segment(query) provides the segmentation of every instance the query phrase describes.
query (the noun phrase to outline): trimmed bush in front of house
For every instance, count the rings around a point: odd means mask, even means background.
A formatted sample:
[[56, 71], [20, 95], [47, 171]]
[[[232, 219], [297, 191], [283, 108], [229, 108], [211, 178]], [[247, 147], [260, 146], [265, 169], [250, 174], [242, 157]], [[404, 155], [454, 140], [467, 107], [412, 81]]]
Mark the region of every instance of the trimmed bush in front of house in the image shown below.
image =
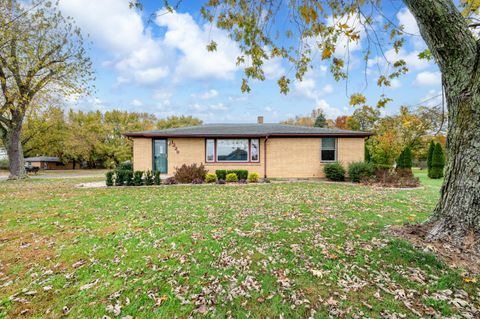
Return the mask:
[[369, 179], [375, 175], [375, 168], [373, 164], [369, 162], [365, 162], [359, 161], [361, 162], [353, 162], [349, 164], [348, 169], [348, 175], [352, 182], [358, 183], [359, 182]]
[[183, 165], [176, 169], [174, 176], [175, 180], [179, 183], [191, 183], [195, 180], [204, 180], [207, 173], [207, 171], [204, 166], [203, 164], [197, 165], [198, 164], [193, 164], [189, 165], [183, 164]]
[[214, 173], [207, 173], [205, 177], [205, 183], [215, 183], [217, 180], [217, 175]]
[[124, 170], [124, 185], [129, 186], [134, 186], [133, 181], [133, 171], [131, 170]]
[[259, 182], [259, 174], [255, 172], [253, 172], [248, 174], [248, 178], [247, 179], [249, 183], [255, 183]]
[[248, 177], [248, 170], [227, 170], [227, 175], [231, 173], [235, 173], [237, 176], [239, 180], [246, 180]]
[[327, 178], [333, 181], [344, 181], [345, 179], [345, 170], [342, 165], [338, 162], [334, 162], [332, 163], [328, 163], [324, 165], [324, 171], [326, 178]]
[[106, 174], [106, 185], [109, 186], [113, 186], [114, 184], [114, 172], [112, 171], [108, 171]]
[[160, 171], [136, 171], [128, 170], [129, 164], [127, 163], [124, 165], [118, 165], [117, 168], [106, 173], [106, 186], [138, 186], [185, 184], [193, 184], [214, 183], [218, 184], [233, 183], [247, 184], [248, 183], [258, 183], [260, 180], [259, 174], [255, 172], [249, 173], [248, 170], [217, 170], [216, 173], [208, 173], [203, 164], [198, 165], [196, 164], [187, 165], [185, 164], [176, 169], [174, 176], [161, 181]]
[[160, 185], [161, 183], [161, 179], [160, 174], [162, 174], [158, 171], [155, 171], [154, 174], [154, 184], [156, 185]]
[[145, 185], [149, 186], [154, 185], [154, 176], [153, 174], [150, 170], [145, 173]]
[[226, 175], [226, 182], [238, 182], [238, 176], [234, 173], [230, 173]]
[[133, 182], [134, 186], [139, 186], [143, 185], [143, 178], [144, 172], [142, 171], [135, 171], [134, 173]]
[[224, 180], [226, 179], [227, 171], [228, 170], [216, 170], [216, 172], [215, 173], [219, 181], [220, 180]]

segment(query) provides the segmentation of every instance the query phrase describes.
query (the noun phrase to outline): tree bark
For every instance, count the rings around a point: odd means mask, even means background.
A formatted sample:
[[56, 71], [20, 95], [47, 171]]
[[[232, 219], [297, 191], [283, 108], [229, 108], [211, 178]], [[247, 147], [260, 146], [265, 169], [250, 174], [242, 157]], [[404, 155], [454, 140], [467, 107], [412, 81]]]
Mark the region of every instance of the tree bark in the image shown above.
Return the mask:
[[6, 134], [4, 137], [4, 143], [7, 150], [9, 161], [9, 170], [10, 172], [9, 179], [23, 179], [28, 177], [25, 170], [23, 153], [21, 141], [21, 133], [22, 123], [19, 123], [19, 125], [16, 125], [6, 132]]
[[480, 252], [480, 75], [479, 61], [480, 55], [479, 45], [468, 28], [467, 23], [456, 8], [452, 0], [403, 0], [417, 20], [421, 34], [440, 68], [448, 106], [448, 127], [446, 152], [447, 158], [445, 177], [441, 192], [441, 196], [432, 216], [427, 223], [431, 226], [427, 239], [433, 240], [444, 239], [456, 246], [461, 247], [473, 245], [476, 250]]

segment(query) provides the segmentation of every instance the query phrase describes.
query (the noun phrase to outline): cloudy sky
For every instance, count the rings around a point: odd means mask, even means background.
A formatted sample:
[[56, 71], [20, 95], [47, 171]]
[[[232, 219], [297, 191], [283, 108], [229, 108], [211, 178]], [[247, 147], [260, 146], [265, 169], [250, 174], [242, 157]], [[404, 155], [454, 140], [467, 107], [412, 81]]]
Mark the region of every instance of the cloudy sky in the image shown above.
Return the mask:
[[[355, 109], [348, 105], [348, 94], [362, 92], [374, 103], [383, 92], [394, 100], [384, 111], [391, 114], [397, 112], [400, 105], [416, 105], [426, 100], [425, 104], [433, 105], [438, 103], [440, 90], [440, 75], [434, 63], [418, 59], [417, 54], [425, 49], [414, 19], [400, 1], [390, 1], [384, 11], [397, 23], [405, 26], [405, 31], [412, 35], [397, 56], [392, 49], [383, 54], [393, 61], [400, 57], [406, 60], [410, 69], [409, 74], [393, 81], [391, 88], [381, 89], [376, 86], [376, 71], [384, 62], [384, 58], [373, 57], [366, 69], [361, 60], [362, 51], [366, 49], [367, 42], [349, 45], [351, 60], [349, 83], [336, 82], [329, 73], [328, 66], [318, 62], [314, 70], [310, 71], [302, 82], [294, 82], [288, 96], [280, 95], [276, 80], [290, 68], [280, 60], [269, 61], [265, 66], [267, 81], [251, 83], [252, 92], [243, 95], [240, 91], [242, 72], [235, 63], [240, 50], [224, 31], [219, 30], [202, 20], [199, 11], [199, 1], [184, 1], [175, 13], [166, 13], [162, 8], [163, 0], [144, 1], [145, 7], [142, 12], [129, 9], [128, 0], [60, 0], [60, 6], [64, 14], [73, 17], [91, 42], [90, 51], [96, 73], [95, 90], [92, 96], [76, 101], [72, 108], [86, 110], [101, 110], [118, 109], [153, 113], [160, 117], [172, 115], [193, 115], [207, 123], [222, 122], [253, 122], [258, 115], [263, 115], [267, 122], [277, 122], [296, 115], [309, 114], [313, 108], [322, 108], [329, 117], [334, 118], [339, 115], [349, 114]], [[206, 52], [206, 46], [212, 39], [219, 45], [216, 52]], [[375, 21], [379, 26], [383, 25], [383, 17], [378, 16]], [[346, 48], [339, 47], [335, 54], [345, 54]]]

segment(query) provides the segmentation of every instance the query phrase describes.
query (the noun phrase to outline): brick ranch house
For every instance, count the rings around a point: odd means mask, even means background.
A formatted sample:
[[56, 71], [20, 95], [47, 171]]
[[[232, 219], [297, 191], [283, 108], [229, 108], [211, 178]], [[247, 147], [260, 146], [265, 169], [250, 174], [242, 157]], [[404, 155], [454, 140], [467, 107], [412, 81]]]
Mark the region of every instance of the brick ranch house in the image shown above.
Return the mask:
[[276, 124], [265, 124], [260, 116], [258, 124], [210, 124], [188, 127], [128, 133], [124, 134], [133, 140], [133, 162], [134, 170], [157, 170], [164, 174], [173, 175], [176, 167], [186, 164], [203, 164], [211, 173], [218, 169], [245, 169], [251, 172], [257, 172], [260, 176], [272, 178], [316, 178], [324, 176], [323, 165], [329, 162], [338, 161], [345, 165], [351, 162], [364, 160], [364, 147], [365, 139], [373, 133], [355, 131]]

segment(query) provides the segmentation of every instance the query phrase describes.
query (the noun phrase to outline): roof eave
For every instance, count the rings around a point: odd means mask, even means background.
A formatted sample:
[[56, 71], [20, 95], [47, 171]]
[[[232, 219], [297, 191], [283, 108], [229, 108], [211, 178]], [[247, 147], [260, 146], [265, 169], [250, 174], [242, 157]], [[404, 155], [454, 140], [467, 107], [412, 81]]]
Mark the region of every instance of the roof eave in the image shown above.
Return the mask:
[[276, 133], [254, 134], [179, 134], [157, 133], [132, 132], [123, 134], [127, 137], [136, 138], [153, 138], [157, 137], [166, 138], [172, 137], [179, 138], [186, 138], [190, 137], [203, 138], [234, 137], [242, 137], [246, 138], [250, 137], [255, 137], [259, 138], [264, 137], [327, 137], [369, 137], [375, 134], [371, 132], [355, 132], [333, 133]]

